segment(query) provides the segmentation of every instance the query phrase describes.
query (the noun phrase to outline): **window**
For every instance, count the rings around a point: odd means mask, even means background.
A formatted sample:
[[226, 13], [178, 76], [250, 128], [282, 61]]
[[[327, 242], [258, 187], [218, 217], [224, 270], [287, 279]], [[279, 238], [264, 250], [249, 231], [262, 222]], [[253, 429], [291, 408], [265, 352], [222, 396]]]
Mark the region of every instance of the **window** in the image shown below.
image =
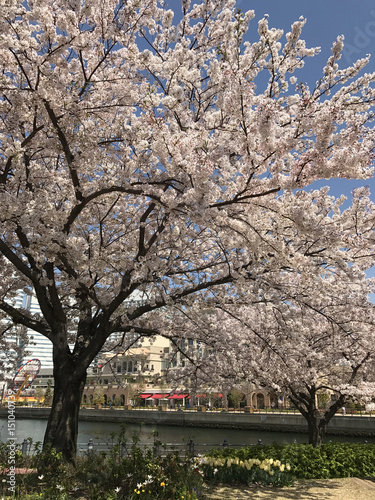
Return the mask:
[[121, 373], [122, 371], [122, 367], [120, 363], [118, 363], [117, 366], [117, 373]]

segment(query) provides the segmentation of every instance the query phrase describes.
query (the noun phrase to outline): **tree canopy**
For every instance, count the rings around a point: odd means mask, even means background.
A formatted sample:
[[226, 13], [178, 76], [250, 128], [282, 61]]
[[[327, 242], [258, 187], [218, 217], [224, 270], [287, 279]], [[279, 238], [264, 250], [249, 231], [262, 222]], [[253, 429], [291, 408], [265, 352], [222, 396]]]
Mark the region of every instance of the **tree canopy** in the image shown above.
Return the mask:
[[[250, 287], [252, 295], [273, 296], [295, 283], [285, 283], [289, 268], [293, 270], [293, 280], [302, 280], [306, 273], [318, 279], [323, 269], [338, 269], [349, 276], [372, 264], [373, 211], [364, 192], [357, 194], [352, 210], [341, 216], [339, 205], [323, 190], [309, 194], [301, 190], [316, 179], [338, 177], [366, 179], [372, 175], [374, 136], [372, 125], [375, 75], [362, 73], [368, 59], [362, 59], [349, 68], [338, 69], [343, 42], [340, 36], [333, 45], [332, 53], [314, 89], [299, 81], [295, 75], [317, 48], [307, 48], [300, 35], [306, 20], [297, 20], [283, 39], [283, 31], [269, 28], [266, 17], [258, 23], [258, 41], [250, 43], [245, 38], [254, 14], [237, 12], [234, 0], [211, 0], [195, 4], [182, 0], [182, 19], [173, 23], [173, 13], [156, 0], [96, 1], [11, 0], [3, 6], [0, 22], [1, 58], [0, 89], [0, 150], [1, 260], [0, 309], [5, 316], [48, 337], [53, 344], [55, 385], [53, 407], [45, 439], [70, 457], [74, 455], [79, 403], [88, 367], [111, 333], [153, 335], [163, 329], [162, 315], [152, 313], [176, 303], [188, 308], [196, 301], [211, 298], [223, 303]], [[13, 298], [19, 289], [33, 289], [42, 311], [39, 317], [14, 306]], [[136, 290], [148, 298], [140, 305], [123, 307]]]

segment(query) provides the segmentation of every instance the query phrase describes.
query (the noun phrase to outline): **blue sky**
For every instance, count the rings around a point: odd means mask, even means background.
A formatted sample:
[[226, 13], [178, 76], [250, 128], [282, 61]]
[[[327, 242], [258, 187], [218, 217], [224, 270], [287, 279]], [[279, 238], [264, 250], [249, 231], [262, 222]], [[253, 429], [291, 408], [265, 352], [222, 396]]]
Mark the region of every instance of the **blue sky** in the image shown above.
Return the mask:
[[[345, 45], [340, 64], [344, 67], [351, 65], [358, 59], [364, 57], [368, 54], [372, 54], [370, 61], [365, 71], [370, 72], [375, 71], [375, 2], [371, 0], [322, 0], [306, 1], [286, 0], [282, 1], [268, 0], [238, 0], [237, 5], [243, 10], [253, 9], [256, 15], [256, 22], [265, 14], [269, 14], [269, 26], [281, 28], [286, 32], [291, 24], [301, 16], [307, 19], [302, 38], [306, 40], [308, 46], [321, 46], [321, 54], [307, 61], [304, 71], [306, 80], [312, 84], [321, 76], [322, 69], [331, 52], [332, 42], [341, 34], [345, 36]], [[332, 194], [338, 196], [343, 193], [350, 198], [353, 188], [365, 185], [369, 185], [375, 202], [375, 180], [355, 181], [341, 179], [328, 182], [324, 180], [313, 184], [315, 188], [330, 184]]]
[[[283, 29], [285, 33], [289, 31], [291, 24], [302, 16], [307, 19], [302, 38], [306, 40], [308, 46], [313, 47], [317, 46], [321, 47], [321, 53], [316, 57], [306, 60], [306, 65], [303, 71], [304, 80], [312, 87], [322, 74], [322, 70], [331, 52], [331, 48], [338, 35], [345, 35], [345, 46], [340, 63], [343, 68], [352, 64], [358, 59], [373, 53], [370, 62], [366, 68], [366, 72], [375, 72], [375, 0], [316, 0], [312, 1], [302, 0], [237, 0], [237, 7], [244, 11], [255, 10], [255, 19], [250, 23], [249, 41], [257, 40], [257, 22], [267, 13], [269, 17], [269, 26]], [[375, 180], [355, 181], [340, 179], [341, 180], [321, 181], [313, 184], [318, 188], [330, 184], [330, 194], [337, 196], [344, 194], [350, 199], [353, 188], [365, 185], [370, 187], [372, 194], [372, 198], [375, 202]], [[166, 0], [166, 5], [177, 13], [181, 13], [181, 0]], [[198, 3], [198, 0], [191, 0], [191, 4]]]

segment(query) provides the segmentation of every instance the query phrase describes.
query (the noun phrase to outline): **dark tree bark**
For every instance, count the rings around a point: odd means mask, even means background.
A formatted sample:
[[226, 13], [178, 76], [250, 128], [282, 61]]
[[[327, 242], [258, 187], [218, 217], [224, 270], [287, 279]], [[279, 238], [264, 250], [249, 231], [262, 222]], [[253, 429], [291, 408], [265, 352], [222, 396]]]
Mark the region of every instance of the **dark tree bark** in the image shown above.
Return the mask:
[[54, 392], [52, 406], [48, 421], [43, 444], [44, 450], [48, 447], [55, 448], [57, 452], [61, 452], [64, 459], [69, 462], [74, 463], [77, 449], [78, 423], [78, 418], [82, 396], [86, 380], [87, 370], [85, 367], [78, 365], [74, 361], [73, 355], [69, 352], [62, 352], [54, 348]]
[[306, 420], [308, 428], [308, 433], [309, 443], [314, 447], [319, 447], [323, 442], [324, 437], [327, 431], [328, 425], [334, 415], [336, 414], [337, 410], [343, 406], [345, 401], [345, 396], [340, 395], [337, 400], [330, 405], [325, 411], [320, 412], [316, 404], [317, 387], [308, 387], [305, 392], [297, 392], [292, 389], [290, 399]]

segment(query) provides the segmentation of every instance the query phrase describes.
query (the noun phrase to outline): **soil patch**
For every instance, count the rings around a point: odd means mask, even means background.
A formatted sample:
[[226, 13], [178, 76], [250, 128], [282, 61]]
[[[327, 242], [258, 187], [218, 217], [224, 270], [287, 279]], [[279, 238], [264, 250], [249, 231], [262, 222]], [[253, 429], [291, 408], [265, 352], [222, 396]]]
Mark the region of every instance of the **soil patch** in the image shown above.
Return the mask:
[[305, 480], [297, 481], [294, 486], [282, 488], [253, 486], [248, 487], [240, 486], [236, 487], [218, 486], [206, 491], [206, 498], [209, 500], [245, 500], [249, 499], [254, 500], [375, 500], [375, 478], [362, 479], [354, 478], [345, 478], [343, 479], [317, 480]]

